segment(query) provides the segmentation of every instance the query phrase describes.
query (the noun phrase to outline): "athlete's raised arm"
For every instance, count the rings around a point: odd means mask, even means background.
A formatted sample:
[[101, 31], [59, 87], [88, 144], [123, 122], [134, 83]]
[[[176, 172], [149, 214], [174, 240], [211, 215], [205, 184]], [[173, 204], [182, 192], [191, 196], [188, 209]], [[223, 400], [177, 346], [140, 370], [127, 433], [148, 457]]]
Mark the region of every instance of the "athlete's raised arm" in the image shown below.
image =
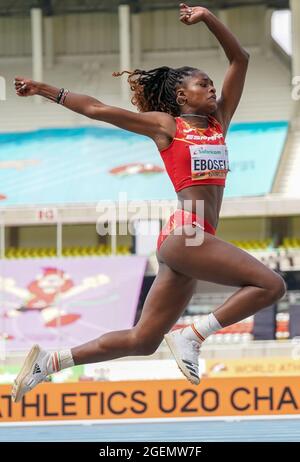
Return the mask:
[[168, 123], [173, 122], [173, 118], [168, 114], [154, 111], [138, 113], [105, 104], [95, 98], [86, 95], [78, 94], [54, 87], [47, 84], [20, 77], [16, 77], [14, 82], [17, 95], [24, 97], [28, 96], [39, 95], [57, 103], [63, 104], [66, 108], [90, 118], [109, 123], [119, 127], [123, 129], [154, 138], [160, 135], [164, 135], [167, 129]]
[[231, 119], [237, 107], [241, 97], [244, 85], [249, 59], [249, 54], [240, 44], [236, 37], [230, 31], [216, 16], [207, 9], [202, 7], [190, 7], [183, 3], [180, 6], [180, 19], [184, 24], [191, 25], [200, 22], [204, 22], [220, 43], [229, 61], [229, 67], [225, 75], [221, 95], [218, 101], [218, 108], [216, 116], [223, 125], [224, 131], [226, 132]]

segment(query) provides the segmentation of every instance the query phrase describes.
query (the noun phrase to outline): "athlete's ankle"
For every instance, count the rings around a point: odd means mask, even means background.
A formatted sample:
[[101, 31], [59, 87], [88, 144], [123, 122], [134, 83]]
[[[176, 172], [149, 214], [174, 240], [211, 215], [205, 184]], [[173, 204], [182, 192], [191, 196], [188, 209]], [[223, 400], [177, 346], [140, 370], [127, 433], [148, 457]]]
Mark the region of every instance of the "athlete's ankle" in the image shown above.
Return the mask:
[[182, 335], [188, 339], [196, 341], [202, 344], [207, 338], [209, 336], [221, 329], [223, 329], [216, 318], [213, 313], [211, 313], [203, 319], [192, 324], [183, 329]]
[[67, 368], [75, 366], [71, 350], [70, 349], [68, 350], [64, 350], [56, 351], [52, 353], [49, 353], [49, 356], [47, 360], [47, 371], [49, 375], [60, 371]]
[[196, 341], [201, 344], [205, 341], [205, 339], [196, 329], [194, 324], [190, 324], [182, 329], [182, 336], [191, 341]]

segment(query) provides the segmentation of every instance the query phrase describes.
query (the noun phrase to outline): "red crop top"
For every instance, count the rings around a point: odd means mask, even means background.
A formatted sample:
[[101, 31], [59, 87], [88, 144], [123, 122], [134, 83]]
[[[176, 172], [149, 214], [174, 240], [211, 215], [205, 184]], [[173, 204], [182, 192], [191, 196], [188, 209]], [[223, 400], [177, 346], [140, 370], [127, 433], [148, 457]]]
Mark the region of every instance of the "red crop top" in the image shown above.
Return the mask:
[[165, 165], [168, 174], [174, 186], [176, 192], [190, 186], [205, 184], [212, 184], [225, 186], [226, 176], [229, 169], [228, 158], [228, 154], [221, 124], [213, 116], [208, 116], [208, 128], [204, 129], [196, 128], [191, 127], [183, 118], [176, 117], [176, 134], [170, 145], [160, 153]]

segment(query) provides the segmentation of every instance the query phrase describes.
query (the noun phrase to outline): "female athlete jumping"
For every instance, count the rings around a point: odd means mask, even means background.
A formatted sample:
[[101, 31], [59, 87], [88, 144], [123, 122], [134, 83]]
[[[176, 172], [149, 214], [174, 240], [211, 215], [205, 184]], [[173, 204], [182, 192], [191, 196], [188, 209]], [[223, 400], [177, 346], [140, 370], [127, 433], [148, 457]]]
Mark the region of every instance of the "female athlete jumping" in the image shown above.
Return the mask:
[[[138, 69], [130, 73], [128, 80], [134, 93], [132, 101], [138, 108], [138, 113], [107, 105], [91, 97], [72, 93], [66, 90], [18, 77], [14, 80], [18, 96], [39, 95], [62, 104], [67, 108], [90, 118], [110, 123], [127, 130], [150, 137], [156, 144], [178, 196], [179, 206], [158, 238], [157, 256], [159, 263], [159, 271], [145, 302], [140, 320], [132, 329], [108, 333], [87, 343], [71, 349], [50, 353], [35, 345], [28, 354], [13, 387], [12, 397], [15, 402], [20, 401], [23, 395], [56, 371], [75, 365], [98, 362], [126, 356], [152, 354], [165, 338], [183, 374], [194, 384], [199, 384], [198, 357], [200, 345], [209, 335], [224, 327], [246, 318], [281, 298], [286, 291], [283, 279], [247, 253], [215, 236], [226, 177], [229, 168], [225, 137], [232, 117], [241, 97], [248, 65], [249, 56], [231, 32], [206, 8], [180, 4], [180, 21], [189, 26], [203, 21], [222, 46], [229, 62], [220, 97], [216, 99], [216, 91], [212, 80], [204, 71], [192, 67], [170, 68], [165, 66], [147, 71]], [[229, 299], [203, 320], [185, 328], [168, 333], [187, 305], [193, 293], [197, 279], [240, 288]], [[201, 245], [186, 245], [187, 239], [193, 233], [203, 233], [204, 239]], [[199, 201], [204, 201], [204, 215], [197, 214]], [[185, 207], [186, 200], [190, 208]]]

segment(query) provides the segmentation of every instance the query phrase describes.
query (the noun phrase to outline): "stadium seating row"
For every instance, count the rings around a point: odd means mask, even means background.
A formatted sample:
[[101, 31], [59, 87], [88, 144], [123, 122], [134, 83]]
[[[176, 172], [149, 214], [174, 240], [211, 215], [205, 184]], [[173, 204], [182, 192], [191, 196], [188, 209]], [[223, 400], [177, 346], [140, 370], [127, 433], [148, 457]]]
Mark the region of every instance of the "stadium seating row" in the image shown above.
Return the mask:
[[[271, 238], [260, 240], [246, 240], [242, 241], [238, 240], [231, 240], [230, 242], [234, 245], [248, 251], [271, 251], [293, 249], [300, 249], [300, 238], [294, 237], [292, 238], [284, 238], [282, 243], [283, 244], [277, 247], [274, 246], [274, 242]], [[5, 253], [6, 258], [36, 258], [57, 256], [56, 250], [54, 247], [48, 248], [24, 248], [8, 247]], [[75, 256], [108, 255], [112, 254], [112, 250], [110, 246], [104, 245], [100, 245], [98, 246], [80, 246], [64, 247], [62, 251], [62, 255], [67, 257], [70, 256]], [[131, 252], [129, 247], [124, 245], [118, 245], [116, 251], [116, 253], [120, 255], [129, 255]]]
[[300, 237], [296, 237], [288, 238], [287, 237], [283, 239], [283, 240], [282, 246], [279, 247], [283, 248], [300, 248]]
[[240, 248], [247, 250], [263, 250], [272, 249], [274, 248], [273, 241], [270, 237], [269, 239], [259, 240], [247, 240], [243, 241], [237, 240], [231, 240], [230, 242], [234, 245]]
[[[6, 250], [5, 254], [6, 258], [34, 258], [53, 257], [57, 257], [56, 249], [52, 247], [53, 248], [17, 248], [11, 247]], [[62, 256], [66, 257], [70, 257], [101, 256], [105, 256], [113, 254], [111, 247], [104, 245], [98, 245], [100, 246], [82, 247], [76, 246], [70, 247], [66, 247], [62, 249]], [[130, 250], [128, 246], [121, 245], [116, 247], [116, 255], [130, 255]]]
[[300, 237], [284, 237], [282, 242], [279, 246], [275, 246], [272, 238], [261, 240], [246, 240], [242, 241], [238, 240], [231, 240], [230, 242], [240, 248], [247, 250], [265, 250], [288, 249], [300, 249]]
[[[208, 338], [207, 342], [211, 344], [228, 343], [242, 343], [251, 341], [253, 338], [253, 316], [240, 322], [224, 328]], [[289, 313], [284, 312], [276, 314], [276, 330], [275, 334], [277, 340], [285, 340], [289, 338]], [[175, 329], [184, 327], [189, 324], [199, 320], [202, 316], [197, 315], [195, 316], [183, 316], [174, 327]]]

